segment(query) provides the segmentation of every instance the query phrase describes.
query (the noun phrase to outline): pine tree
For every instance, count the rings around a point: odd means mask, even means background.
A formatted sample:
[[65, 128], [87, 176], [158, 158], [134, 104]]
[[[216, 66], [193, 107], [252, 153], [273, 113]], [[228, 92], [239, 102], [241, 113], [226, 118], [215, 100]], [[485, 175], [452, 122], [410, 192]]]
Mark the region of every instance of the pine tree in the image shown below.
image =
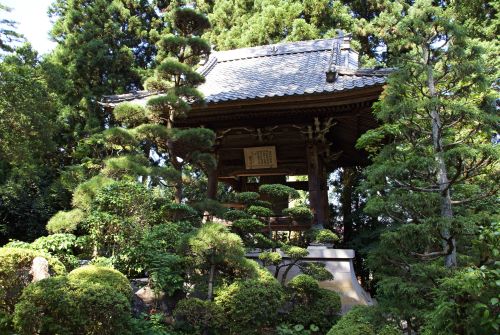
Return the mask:
[[215, 163], [210, 151], [215, 139], [214, 134], [211, 130], [202, 128], [180, 129], [175, 128], [175, 122], [177, 118], [186, 116], [189, 112], [193, 103], [198, 103], [202, 101], [202, 94], [195, 89], [196, 85], [204, 82], [204, 77], [192, 68], [209, 55], [210, 45], [199, 36], [209, 27], [208, 19], [194, 9], [183, 6], [171, 9], [164, 14], [172, 24], [170, 29], [165, 29], [157, 43], [158, 53], [156, 59], [157, 65], [154, 75], [145, 82], [147, 89], [160, 93], [148, 101], [146, 109], [128, 104], [119, 105], [114, 112], [115, 119], [128, 127], [140, 143], [144, 155], [148, 158], [152, 149], [159, 156], [158, 163], [164, 160], [178, 173], [174, 174], [175, 194], [175, 202], [180, 203], [183, 198], [183, 190], [182, 171], [189, 164], [193, 164], [207, 171], [214, 168]]
[[[16, 22], [12, 20], [2, 18], [0, 21], [0, 51], [12, 52], [14, 49], [11, 44], [14, 42], [18, 42], [21, 40], [22, 36], [15, 30], [16, 26]], [[5, 12], [9, 13], [12, 9], [0, 3], [0, 13]]]
[[336, 29], [342, 29], [350, 32], [353, 30], [354, 20], [349, 12], [349, 8], [338, 1], [323, 0], [319, 1], [294, 1], [272, 0], [246, 1], [224, 0], [215, 2], [209, 18], [213, 29], [204, 36], [220, 50], [225, 50], [233, 48], [262, 45], [287, 41], [297, 41], [331, 37], [336, 35]]
[[425, 315], [435, 307], [435, 290], [440, 291], [440, 285], [458, 267], [481, 264], [480, 258], [473, 247], [471, 240], [478, 235], [482, 226], [488, 226], [498, 213], [495, 198], [498, 188], [499, 148], [493, 143], [498, 117], [495, 113], [495, 94], [492, 84], [498, 76], [489, 66], [488, 48], [493, 49], [494, 45], [483, 40], [479, 44], [474, 32], [467, 29], [460, 12], [453, 6], [438, 6], [427, 0], [418, 0], [412, 6], [400, 1], [391, 3], [374, 23], [381, 37], [386, 41], [391, 64], [396, 67], [374, 113], [383, 125], [361, 136], [358, 146], [372, 152], [373, 164], [366, 170], [367, 180], [363, 185], [370, 195], [366, 210], [390, 222], [388, 231], [382, 234], [379, 247], [370, 256], [370, 265], [378, 282], [378, 301], [394, 319], [405, 320], [410, 330], [416, 330], [424, 324]]

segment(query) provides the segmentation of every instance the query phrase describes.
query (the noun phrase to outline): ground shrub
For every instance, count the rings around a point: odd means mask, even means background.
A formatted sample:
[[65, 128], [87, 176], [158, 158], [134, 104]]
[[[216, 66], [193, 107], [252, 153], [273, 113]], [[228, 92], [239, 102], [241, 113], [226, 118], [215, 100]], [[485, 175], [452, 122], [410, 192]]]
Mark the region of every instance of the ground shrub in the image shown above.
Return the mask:
[[49, 271], [53, 274], [64, 274], [66, 270], [63, 264], [58, 260], [43, 252], [30, 249], [18, 248], [5, 248], [0, 248], [0, 311], [9, 314], [13, 312], [16, 303], [21, 295], [23, 289], [31, 282], [32, 278], [29, 272], [31, 268], [33, 259], [38, 256], [46, 258], [49, 264]]
[[297, 324], [303, 325], [307, 327], [314, 325], [318, 327], [321, 331], [326, 332], [334, 323], [337, 319], [341, 308], [340, 296], [334, 291], [319, 288], [317, 281], [312, 276], [301, 274], [289, 281], [287, 286], [288, 290], [288, 294], [292, 307], [285, 317], [286, 321]]
[[283, 289], [276, 279], [275, 279], [266, 270], [267, 274], [262, 272], [258, 279], [239, 280], [226, 287], [219, 290], [215, 299], [215, 303], [222, 309], [225, 319], [223, 327], [232, 334], [259, 334], [259, 329], [265, 326], [274, 326], [278, 320], [278, 310], [282, 307], [284, 296]]
[[334, 243], [338, 241], [339, 239], [339, 237], [329, 229], [323, 229], [319, 230], [315, 238], [315, 242], [322, 243]]
[[19, 302], [16, 306], [13, 319], [15, 328], [20, 335], [30, 335], [34, 334], [43, 335], [71, 335], [75, 334], [92, 335], [98, 334], [103, 335], [129, 334], [128, 330], [131, 312], [129, 299], [121, 292], [112, 286], [115, 282], [111, 280], [108, 284], [103, 284], [102, 277], [98, 275], [98, 281], [94, 283], [86, 280], [75, 279], [75, 274], [71, 276], [63, 276], [53, 277], [31, 284], [24, 290]]
[[176, 320], [176, 326], [191, 332], [199, 333], [205, 329], [216, 329], [222, 326], [224, 317], [221, 308], [212, 301], [198, 299], [196, 298], [190, 298], [179, 301], [174, 311], [174, 316]]
[[31, 244], [32, 249], [44, 251], [49, 253], [60, 260], [65, 266], [69, 270], [76, 268], [79, 264], [78, 259], [75, 255], [76, 252], [80, 250], [76, 236], [72, 234], [66, 233], [56, 233], [54, 234], [40, 237]]
[[131, 288], [129, 280], [123, 274], [118, 271], [108, 267], [97, 266], [93, 265], [87, 265], [74, 270], [68, 274], [68, 278], [73, 285], [84, 287], [86, 285], [106, 286], [114, 288], [114, 289], [129, 299], [131, 295]]
[[370, 307], [362, 306], [355, 307], [341, 318], [330, 330], [326, 335], [376, 335], [374, 327], [371, 325], [367, 316]]

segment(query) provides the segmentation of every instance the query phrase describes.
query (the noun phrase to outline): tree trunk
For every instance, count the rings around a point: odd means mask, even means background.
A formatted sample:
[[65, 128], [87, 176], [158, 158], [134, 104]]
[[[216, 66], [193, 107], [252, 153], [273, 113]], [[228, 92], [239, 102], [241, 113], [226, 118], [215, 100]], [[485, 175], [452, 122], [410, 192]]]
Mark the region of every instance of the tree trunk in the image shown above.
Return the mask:
[[[170, 162], [176, 171], [180, 172], [180, 178], [175, 184], [174, 189], [175, 187], [174, 202], [178, 204], [182, 203], [183, 194], [182, 171], [182, 164], [177, 161], [177, 157], [174, 153], [174, 142], [169, 138], [167, 141], [167, 146], [169, 153], [170, 158]], [[172, 129], [174, 124], [174, 120], [173, 115], [170, 115], [169, 119], [167, 123], [167, 129]]]
[[213, 297], [213, 286], [215, 271], [215, 264], [214, 255], [212, 252], [211, 258], [211, 262], [209, 274], [208, 283], [208, 289], [207, 300], [212, 301]]
[[344, 168], [343, 170], [341, 179], [342, 185], [341, 201], [343, 230], [343, 244], [345, 247], [350, 240], [351, 240], [353, 231], [352, 210], [352, 197], [354, 182], [356, 175], [356, 170], [353, 168]]
[[[439, 187], [441, 202], [441, 217], [450, 222], [453, 218], [453, 213], [447, 167], [444, 157], [444, 152], [442, 144], [442, 137], [441, 130], [442, 124], [439, 113], [436, 107], [433, 107], [431, 111], [432, 136], [435, 159], [437, 163], [437, 169], [436, 176]], [[442, 228], [441, 234], [444, 241], [443, 244], [443, 250], [447, 253], [445, 257], [445, 265], [448, 267], [457, 267], [456, 250], [456, 243], [448, 228]], [[424, 57], [427, 67], [427, 82], [429, 93], [432, 98], [436, 97], [436, 92], [432, 65], [429, 59], [429, 50], [424, 47]]]

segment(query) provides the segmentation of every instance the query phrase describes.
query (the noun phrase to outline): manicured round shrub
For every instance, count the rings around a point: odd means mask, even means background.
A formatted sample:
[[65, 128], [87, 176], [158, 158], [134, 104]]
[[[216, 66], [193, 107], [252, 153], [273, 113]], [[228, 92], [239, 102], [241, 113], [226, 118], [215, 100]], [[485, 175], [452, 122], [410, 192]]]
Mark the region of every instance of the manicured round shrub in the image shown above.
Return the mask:
[[252, 205], [247, 209], [247, 213], [256, 217], [270, 217], [274, 215], [273, 211], [270, 209], [266, 207]]
[[259, 199], [260, 200], [256, 200], [251, 204], [253, 205], [262, 207], [271, 208], [272, 208], [272, 203], [268, 201], [261, 200]]
[[51, 234], [60, 233], [72, 233], [77, 230], [78, 227], [84, 219], [85, 215], [83, 211], [79, 209], [74, 209], [69, 211], [60, 211], [55, 214], [48, 222], [46, 226], [47, 231]]
[[303, 274], [299, 274], [290, 280], [287, 285], [290, 288], [296, 293], [300, 295], [309, 295], [314, 294], [318, 292], [319, 288], [318, 282], [312, 277], [308, 275]]
[[282, 257], [280, 253], [276, 252], [267, 252], [267, 251], [259, 254], [259, 260], [262, 261], [262, 262], [264, 266], [273, 265], [277, 266], [278, 265], [282, 262]]
[[31, 282], [32, 278], [30, 272], [32, 264], [34, 258], [40, 256], [46, 258], [49, 264], [49, 272], [53, 274], [64, 274], [66, 270], [63, 264], [55, 258], [43, 252], [30, 249], [16, 248], [0, 248], [0, 311], [11, 314], [24, 288]]
[[196, 210], [189, 206], [184, 204], [168, 203], [162, 207], [162, 212], [164, 220], [174, 222], [181, 221], [185, 220], [190, 222], [193, 221], [198, 221], [199, 215]]
[[310, 223], [313, 217], [313, 215], [311, 211], [308, 207], [304, 206], [295, 206], [297, 207], [288, 208], [283, 210], [283, 214], [289, 216], [295, 221], [301, 224], [303, 224]]
[[329, 229], [322, 229], [321, 231], [320, 229], [315, 238], [316, 242], [321, 243], [334, 243], [338, 241], [339, 239], [339, 237]]
[[261, 231], [264, 227], [265, 229], [265, 224], [260, 221], [259, 220], [250, 218], [251, 219], [241, 219], [234, 221], [232, 227], [236, 230], [242, 233], [251, 233]]
[[259, 192], [271, 198], [272, 199], [279, 200], [288, 198], [295, 199], [299, 198], [299, 192], [293, 188], [285, 185], [279, 184], [268, 184], [259, 186]]
[[123, 274], [118, 271], [108, 267], [97, 266], [93, 265], [88, 265], [75, 269], [68, 274], [68, 278], [73, 285], [85, 287], [83, 286], [87, 285], [106, 286], [114, 288], [118, 292], [124, 295], [125, 297], [130, 298], [131, 294], [131, 288], [129, 280]]
[[29, 285], [24, 291], [15, 309], [14, 316], [14, 327], [20, 335], [30, 335], [34, 334], [47, 335], [55, 334], [62, 335], [84, 334], [86, 335], [101, 334], [105, 335], [128, 334], [127, 329], [129, 323], [131, 310], [129, 299], [112, 286], [96, 284], [84, 281], [74, 281], [64, 276], [49, 278]]
[[362, 306], [356, 306], [350, 311], [341, 318], [330, 330], [326, 335], [376, 335], [375, 330], [368, 320], [366, 316], [370, 307]]
[[258, 279], [240, 280], [218, 291], [215, 299], [215, 303], [222, 308], [225, 317], [224, 328], [232, 334], [259, 334], [259, 330], [265, 326], [275, 325], [278, 320], [278, 310], [282, 307], [284, 295], [281, 285], [272, 276], [267, 274]]
[[204, 329], [215, 329], [220, 327], [224, 319], [221, 308], [212, 301], [203, 300], [195, 298], [190, 298], [179, 301], [174, 311], [174, 316], [176, 320], [176, 325], [192, 332], [199, 333]]
[[286, 317], [287, 321], [306, 326], [315, 325], [325, 332], [330, 328], [337, 318], [341, 308], [340, 296], [336, 292], [320, 288], [316, 280], [309, 275], [301, 274], [289, 281], [287, 286], [289, 291], [289, 297], [292, 304], [292, 307]]
[[226, 220], [231, 221], [235, 221], [241, 219], [246, 219], [251, 218], [251, 215], [247, 213], [244, 211], [232, 209], [225, 212], [223, 218]]
[[236, 200], [239, 204], [240, 203], [247, 205], [253, 204], [260, 196], [258, 193], [254, 192], [243, 192], [236, 194]]

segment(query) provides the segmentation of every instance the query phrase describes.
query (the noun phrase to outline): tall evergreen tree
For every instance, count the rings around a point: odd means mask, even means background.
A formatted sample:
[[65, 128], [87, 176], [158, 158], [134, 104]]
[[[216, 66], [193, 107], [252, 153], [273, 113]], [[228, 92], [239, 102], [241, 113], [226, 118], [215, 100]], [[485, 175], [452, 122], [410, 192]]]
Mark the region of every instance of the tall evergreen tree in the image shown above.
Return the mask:
[[[0, 18], [0, 51], [8, 52], [12, 52], [14, 49], [12, 45], [13, 42], [19, 42], [23, 36], [15, 30], [16, 26], [16, 22], [8, 19]], [[11, 11], [10, 8], [0, 3], [0, 13], [7, 13]]]
[[116, 120], [129, 128], [134, 127], [131, 131], [140, 143], [144, 155], [149, 158], [152, 151], [157, 158], [155, 164], [165, 163], [177, 171], [175, 182], [175, 201], [179, 203], [183, 200], [183, 189], [182, 172], [185, 166], [190, 163], [199, 166], [206, 171], [214, 167], [214, 160], [210, 152], [214, 139], [214, 133], [207, 129], [175, 129], [175, 122], [177, 118], [185, 116], [191, 108], [190, 104], [202, 101], [202, 95], [194, 87], [203, 82], [205, 78], [192, 68], [209, 55], [210, 45], [199, 36], [209, 27], [208, 19], [194, 9], [183, 6], [171, 8], [164, 13], [172, 24], [164, 30], [157, 45], [159, 51], [155, 61], [158, 63], [153, 76], [146, 81], [145, 85], [149, 90], [161, 93], [148, 101], [146, 109], [129, 104], [122, 104], [117, 107], [114, 113]]
[[43, 233], [46, 220], [64, 204], [55, 181], [58, 177], [59, 155], [54, 138], [60, 127], [57, 116], [61, 108], [60, 101], [48, 83], [52, 78], [45, 70], [35, 51], [28, 44], [17, 48], [13, 54], [6, 56], [0, 64], [0, 244], [10, 238], [33, 239]]
[[307, 40], [335, 36], [335, 29], [341, 29], [351, 32], [353, 28], [354, 21], [348, 7], [343, 5], [340, 1], [330, 1], [326, 0], [316, 1], [293, 1], [271, 0], [245, 1], [233, 0], [216, 1], [209, 17], [213, 29], [205, 35], [219, 50], [276, 43], [283, 41], [294, 41]]
[[439, 283], [458, 267], [466, 265], [481, 266], [481, 258], [471, 242], [483, 226], [488, 226], [497, 214], [499, 148], [492, 142], [499, 119], [495, 113], [494, 92], [491, 85], [498, 76], [488, 65], [488, 50], [483, 47], [495, 48], [494, 44], [475, 40], [473, 31], [466, 29], [460, 13], [455, 6], [438, 6], [427, 0], [418, 0], [412, 6], [400, 1], [391, 3], [376, 21], [374, 27], [379, 28], [379, 36], [386, 41], [391, 61], [396, 68], [374, 113], [383, 125], [363, 135], [357, 145], [373, 152], [373, 165], [367, 169], [367, 180], [364, 184], [370, 195], [366, 210], [389, 220], [391, 229], [382, 235], [379, 248], [371, 256], [371, 266], [379, 283], [377, 300], [397, 319], [406, 320], [409, 330], [417, 330], [424, 322], [424, 317], [434, 306], [434, 290], [440, 290]]

